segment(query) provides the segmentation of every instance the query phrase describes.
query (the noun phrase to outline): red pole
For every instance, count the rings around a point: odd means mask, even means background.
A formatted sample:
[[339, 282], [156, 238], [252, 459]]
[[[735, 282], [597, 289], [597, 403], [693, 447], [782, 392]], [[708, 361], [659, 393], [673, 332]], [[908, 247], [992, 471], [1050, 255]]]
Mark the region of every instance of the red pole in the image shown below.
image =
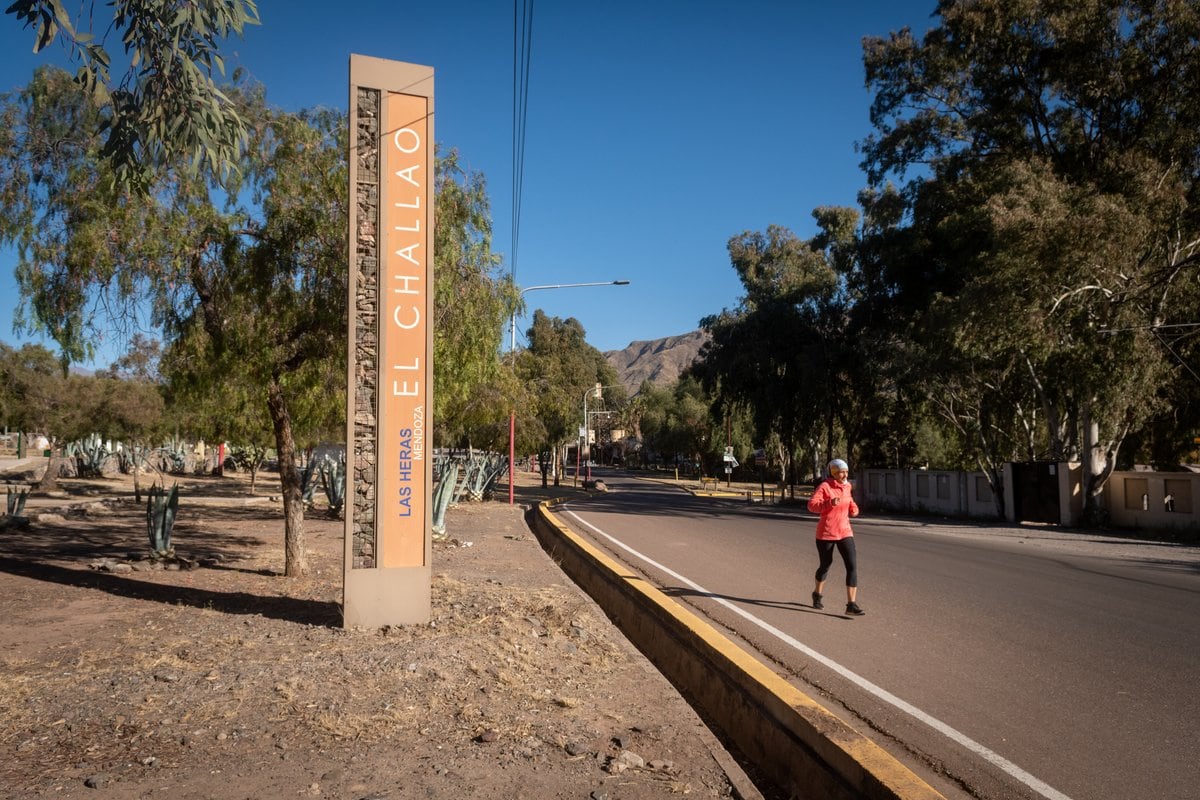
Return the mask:
[[510, 412], [509, 437], [509, 459], [508, 463], [509, 473], [509, 484], [508, 501], [510, 505], [514, 504], [514, 461], [515, 439], [515, 409]]

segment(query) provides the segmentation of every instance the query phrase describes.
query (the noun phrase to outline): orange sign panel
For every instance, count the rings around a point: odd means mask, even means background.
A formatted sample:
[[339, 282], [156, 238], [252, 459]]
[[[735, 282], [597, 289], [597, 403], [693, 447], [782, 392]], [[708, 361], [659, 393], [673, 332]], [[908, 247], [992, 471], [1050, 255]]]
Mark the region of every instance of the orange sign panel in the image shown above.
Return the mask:
[[387, 568], [425, 565], [425, 529], [431, 487], [427, 486], [425, 435], [429, 394], [426, 359], [430, 320], [426, 317], [429, 306], [432, 246], [430, 226], [433, 173], [428, 118], [428, 100], [424, 97], [391, 92], [385, 94], [384, 129], [381, 145], [384, 172], [380, 214], [384, 224], [380, 271], [380, 319], [378, 425], [377, 527], [380, 564]]

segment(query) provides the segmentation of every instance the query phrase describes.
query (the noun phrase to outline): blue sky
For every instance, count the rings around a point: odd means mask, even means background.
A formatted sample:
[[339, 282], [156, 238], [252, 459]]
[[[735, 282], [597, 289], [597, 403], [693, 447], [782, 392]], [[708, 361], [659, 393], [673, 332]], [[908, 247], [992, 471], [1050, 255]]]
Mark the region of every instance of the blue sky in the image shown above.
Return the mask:
[[[520, 286], [629, 279], [630, 286], [544, 290], [526, 294], [530, 309], [580, 320], [592, 345], [604, 351], [694, 330], [702, 317], [735, 305], [741, 292], [725, 247], [730, 236], [781, 224], [806, 237], [814, 233], [810, 211], [820, 205], [852, 205], [865, 182], [854, 145], [870, 132], [860, 39], [909, 26], [921, 33], [930, 25], [936, 0], [850, 0], [844, 3], [771, 0], [562, 0], [534, 4], [519, 242], [512, 259], [514, 6], [506, 0], [431, 0], [426, 3], [355, 1], [340, 16], [330, 2], [259, 0], [262, 24], [224, 46], [228, 70], [240, 65], [265, 86], [270, 103], [288, 110], [319, 106], [345, 109], [350, 52], [434, 66], [438, 144], [457, 148], [465, 166], [486, 176], [492, 203], [495, 247]], [[24, 86], [35, 66], [62, 53], [31, 54], [32, 35], [7, 15], [0, 20], [0, 92]], [[11, 315], [17, 301], [13, 251], [0, 249], [0, 340], [14, 345], [34, 338], [12, 334]], [[106, 366], [124, 349], [116, 338], [103, 347], [95, 366]], [[528, 314], [518, 320], [518, 340], [529, 323]]]

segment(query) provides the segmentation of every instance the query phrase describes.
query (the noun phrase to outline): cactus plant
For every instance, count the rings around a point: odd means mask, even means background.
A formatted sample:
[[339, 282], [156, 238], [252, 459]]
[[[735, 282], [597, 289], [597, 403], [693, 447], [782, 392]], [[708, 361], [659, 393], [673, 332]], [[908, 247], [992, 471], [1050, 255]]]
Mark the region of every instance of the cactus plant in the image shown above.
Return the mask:
[[14, 490], [10, 488], [7, 493], [7, 516], [11, 518], [19, 517], [23, 512], [25, 504], [28, 494], [28, 490]]
[[152, 469], [148, 458], [150, 450], [146, 445], [129, 441], [121, 443], [115, 454], [118, 460], [118, 468], [121, 474], [132, 474], [136, 471]]
[[439, 472], [439, 480], [433, 495], [432, 524], [432, 534], [434, 538], [442, 539], [446, 538], [445, 517], [447, 509], [451, 503], [451, 498], [458, 480], [459, 468], [457, 462], [451, 459], [446, 459], [441, 465]]
[[183, 439], [176, 435], [172, 435], [158, 451], [167, 466], [167, 471], [176, 474], [181, 474], [187, 471], [188, 459], [188, 449]]
[[73, 457], [76, 463], [76, 474], [81, 477], [99, 477], [102, 473], [103, 464], [112, 454], [99, 434], [93, 433], [82, 439], [68, 444], [66, 449], [68, 457]]
[[322, 485], [329, 503], [329, 515], [337, 517], [342, 511], [345, 497], [346, 479], [345, 457], [343, 455], [336, 460], [327, 456], [323, 461], [320, 472]]
[[150, 545], [156, 558], [170, 558], [174, 556], [174, 550], [171, 544], [171, 535], [178, 507], [178, 487], [176, 483], [168, 493], [162, 485], [154, 484], [149, 491], [147, 506], [147, 528]]
[[321, 466], [320, 461], [316, 459], [310, 459], [308, 463], [300, 474], [301, 484], [300, 486], [301, 492], [302, 506], [306, 509], [312, 505], [320, 476]]

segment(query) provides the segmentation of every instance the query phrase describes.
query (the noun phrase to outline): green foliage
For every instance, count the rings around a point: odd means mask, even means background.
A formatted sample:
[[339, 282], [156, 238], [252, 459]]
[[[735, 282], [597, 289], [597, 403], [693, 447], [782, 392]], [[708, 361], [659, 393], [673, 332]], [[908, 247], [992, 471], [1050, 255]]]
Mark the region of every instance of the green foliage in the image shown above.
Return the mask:
[[110, 441], [124, 441], [142, 449], [148, 449], [153, 442], [160, 440], [168, 424], [168, 415], [161, 385], [139, 378], [98, 377], [91, 378], [91, 386], [86, 390], [92, 402], [88, 403], [85, 416], [97, 432]]
[[517, 296], [508, 276], [500, 272], [500, 256], [491, 251], [492, 219], [483, 175], [465, 172], [459, 165], [457, 151], [438, 155], [436, 180], [434, 338], [434, 443], [451, 446], [466, 442], [490, 448], [507, 439], [507, 411], [514, 406], [518, 392], [510, 370], [502, 369], [499, 356], [503, 327]]
[[[98, 154], [110, 164], [112, 177], [121, 184], [142, 189], [151, 185], [153, 169], [185, 160], [194, 171], [206, 166], [215, 174], [227, 176], [235, 170], [239, 152], [246, 139], [246, 123], [225, 94], [215, 85], [212, 75], [224, 73], [224, 62], [218, 51], [218, 42], [260, 21], [254, 0], [225, 0], [181, 5], [173, 0], [115, 0], [110, 20], [95, 15], [94, 2], [74, 21], [59, 0], [16, 0], [5, 11], [35, 31], [34, 52], [60, 40], [79, 69], [73, 80], [101, 112], [79, 132], [90, 137], [107, 134]], [[110, 72], [111, 56], [90, 31], [78, 29], [80, 22], [117, 32], [130, 62], [127, 72], [116, 81]]]
[[[526, 438], [522, 440], [529, 449], [554, 446], [575, 441], [582, 421], [584, 396], [599, 382], [607, 395], [615, 391], [623, 393], [615, 371], [600, 352], [586, 342], [584, 329], [576, 319], [550, 318], [539, 310], [534, 313], [533, 324], [528, 333], [529, 347], [516, 356], [515, 373], [530, 394], [529, 400], [518, 407], [518, 428], [538, 430], [544, 437], [541, 442], [530, 444]], [[537, 428], [529, 420], [530, 416], [537, 419]]]
[[261, 446], [240, 444], [229, 446], [226, 457], [226, 463], [236, 470], [255, 472], [259, 469], [266, 458], [269, 449]]
[[141, 380], [120, 378], [104, 373], [93, 376], [71, 374], [64, 377], [57, 359], [44, 347], [28, 345], [17, 351], [0, 344], [0, 423], [28, 432], [40, 432], [69, 442], [67, 456], [76, 458], [79, 475], [99, 476], [104, 461], [112, 455], [104, 445], [103, 441], [124, 441], [126, 445], [121, 454], [121, 469], [133, 468], [132, 453], [145, 451], [150, 442], [160, 435], [165, 412], [163, 397], [157, 385]]
[[709, 475], [714, 473], [722, 457], [725, 445], [725, 420], [713, 414], [713, 399], [694, 376], [685, 373], [673, 387], [656, 387], [648, 383], [643, 384], [636, 397], [638, 422], [646, 458], [670, 468], [682, 463], [689, 472], [694, 467]]
[[[899, 357], [881, 371], [897, 382], [897, 392], [936, 412], [971, 457], [995, 475], [1000, 462], [1018, 457], [1083, 460], [1088, 505], [1114, 467], [1125, 436], [1163, 413], [1165, 398], [1195, 393], [1195, 380], [1178, 352], [1158, 332], [1174, 324], [1196, 320], [1195, 276], [1200, 265], [1200, 78], [1195, 67], [1200, 51], [1200, 9], [1185, 0], [1137, 3], [1120, 0], [1087, 0], [1071, 4], [984, 0], [939, 5], [939, 23], [920, 40], [907, 30], [864, 42], [868, 84], [876, 91], [871, 113], [876, 132], [863, 144], [864, 164], [875, 189], [862, 198], [875, 219], [865, 232], [862, 253], [863, 312], [882, 343], [882, 324], [900, 333]], [[898, 192], [883, 184], [888, 176], [907, 180]]]
[[152, 552], [157, 558], [170, 558], [174, 556], [174, 549], [171, 543], [171, 537], [178, 507], [178, 486], [174, 484], [168, 493], [163, 486], [154, 483], [148, 493], [146, 520], [148, 537]]
[[32, 320], [54, 336], [69, 361], [87, 352], [95, 322], [91, 299], [108, 312], [99, 324], [129, 323], [148, 300], [169, 344], [159, 366], [191, 429], [215, 440], [229, 438], [261, 444], [266, 431], [280, 454], [290, 575], [304, 572], [299, 526], [302, 518], [294, 460], [297, 436], [312, 441], [345, 427], [346, 234], [346, 125], [344, 115], [322, 110], [289, 114], [269, 108], [260, 89], [231, 90], [230, 97], [250, 132], [235, 179], [228, 180], [223, 195], [181, 163], [167, 164], [147, 194], [111, 189], [97, 141], [82, 141], [79, 147], [43, 148], [47, 131], [88, 131], [74, 120], [96, 110], [62, 74], [47, 70], [3, 108], [15, 126], [8, 149], [0, 152], [0, 191], [9, 202], [0, 213], [5, 237], [19, 246], [18, 275]]
[[819, 208], [812, 214], [822, 228], [817, 236], [805, 242], [783, 227], [770, 226], [765, 233], [746, 232], [730, 239], [728, 247], [732, 265], [746, 291], [738, 307], [701, 321], [712, 337], [693, 372], [713, 398], [714, 412], [724, 416], [731, 409], [749, 409], [756, 441], [779, 437], [789, 455], [825, 434], [827, 454], [835, 449], [834, 421], [840, 416], [843, 433], [850, 434], [865, 398], [849, 392], [852, 343], [848, 336], [851, 302], [848, 287], [855, 262], [857, 214], [851, 209]]
[[42, 345], [25, 344], [18, 351], [0, 342], [0, 423], [12, 429], [48, 433], [57, 428], [58, 419], [69, 410], [64, 386], [65, 379], [56, 357]]
[[127, 352], [111, 364], [107, 372], [110, 377], [141, 381], [147, 383], [156, 383], [160, 378], [158, 367], [162, 354], [161, 344], [158, 340], [148, 338], [140, 333], [134, 333], [130, 340]]

